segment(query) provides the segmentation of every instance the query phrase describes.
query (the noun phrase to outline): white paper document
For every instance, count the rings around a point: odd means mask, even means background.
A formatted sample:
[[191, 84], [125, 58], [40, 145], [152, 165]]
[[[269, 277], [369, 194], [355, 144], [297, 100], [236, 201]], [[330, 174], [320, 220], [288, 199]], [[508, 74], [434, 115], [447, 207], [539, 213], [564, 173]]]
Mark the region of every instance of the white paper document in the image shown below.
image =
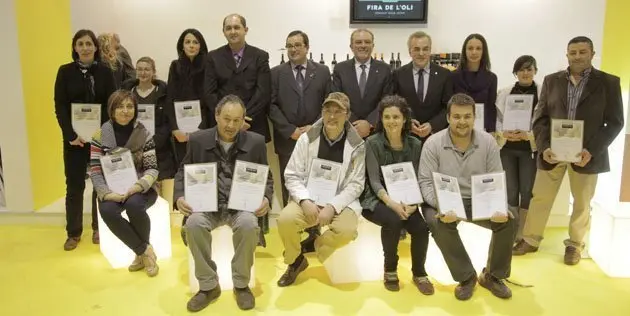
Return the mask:
[[180, 130], [185, 133], [192, 133], [198, 130], [200, 124], [202, 120], [201, 116], [200, 101], [198, 100], [192, 100], [194, 101], [174, 102], [174, 105], [177, 125]]
[[269, 169], [270, 166], [237, 160], [235, 165], [227, 208], [231, 209], [251, 212], [255, 212], [260, 206], [262, 202], [266, 188]]
[[438, 211], [442, 214], [452, 211], [456, 214], [457, 218], [463, 219], [467, 219], [465, 210], [457, 178], [439, 173], [432, 172], [434, 188], [438, 202]]
[[101, 104], [94, 104], [72, 103], [71, 106], [71, 114], [72, 126], [77, 135], [87, 142], [90, 142], [93, 136], [101, 126]]
[[572, 162], [572, 163], [581, 161], [580, 154], [583, 148], [583, 121], [579, 120], [568, 120], [552, 119], [551, 130], [551, 150], [555, 155], [556, 161]]
[[398, 203], [402, 203], [406, 205], [411, 205], [420, 204], [423, 202], [418, 182], [414, 168], [411, 162], [402, 162], [404, 163], [399, 163], [381, 166], [381, 169], [385, 183], [387, 192], [391, 199]]
[[503, 122], [503, 130], [508, 131], [531, 131], [531, 125], [532, 111], [534, 96], [530, 94], [515, 94], [507, 96], [506, 101]]
[[332, 201], [332, 199], [336, 196], [341, 167], [340, 163], [330, 161], [316, 158], [314, 158], [311, 165], [307, 182], [307, 189], [311, 198], [314, 200], [317, 205], [324, 206]]
[[184, 165], [184, 199], [190, 206], [193, 212], [217, 212], [218, 210], [217, 163], [204, 163], [202, 164], [192, 164]]
[[507, 214], [508, 207], [507, 202], [506, 184], [504, 171], [498, 173], [494, 173], [479, 175], [472, 175], [471, 180], [472, 206], [472, 220], [479, 220], [490, 219], [493, 214], [497, 213]]
[[138, 114], [137, 118], [140, 123], [142, 123], [145, 128], [149, 131], [150, 135], [155, 135], [155, 104], [138, 104]]
[[485, 131], [484, 107], [484, 103], [476, 103], [475, 106], [475, 113], [474, 128], [480, 130]]
[[100, 159], [103, 174], [106, 182], [110, 190], [115, 193], [122, 195], [126, 194], [131, 187], [138, 181], [138, 178], [130, 150], [121, 150], [121, 151], [103, 156]]

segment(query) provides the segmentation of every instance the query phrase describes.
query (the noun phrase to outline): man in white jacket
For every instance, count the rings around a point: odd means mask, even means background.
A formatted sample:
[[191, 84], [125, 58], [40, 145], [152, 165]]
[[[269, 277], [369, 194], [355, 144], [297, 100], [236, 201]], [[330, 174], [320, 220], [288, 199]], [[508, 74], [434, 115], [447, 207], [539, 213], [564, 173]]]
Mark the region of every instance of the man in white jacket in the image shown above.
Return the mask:
[[[282, 211], [278, 219], [278, 230], [285, 249], [284, 254], [284, 262], [289, 265], [286, 271], [278, 281], [278, 286], [283, 287], [293, 284], [298, 274], [308, 268], [308, 262], [301, 252], [300, 235], [304, 229], [318, 225], [330, 228], [315, 240], [315, 248], [318, 259], [323, 262], [337, 249], [356, 239], [359, 214], [361, 210], [359, 198], [364, 189], [365, 175], [365, 149], [363, 140], [348, 121], [350, 110], [349, 98], [341, 92], [332, 92], [323, 103], [321, 119], [314, 123], [309, 131], [299, 137], [284, 173], [285, 183], [290, 196], [290, 201]], [[312, 162], [316, 158], [340, 164], [336, 195], [328, 203], [318, 206], [313, 195], [307, 188], [307, 184]]]

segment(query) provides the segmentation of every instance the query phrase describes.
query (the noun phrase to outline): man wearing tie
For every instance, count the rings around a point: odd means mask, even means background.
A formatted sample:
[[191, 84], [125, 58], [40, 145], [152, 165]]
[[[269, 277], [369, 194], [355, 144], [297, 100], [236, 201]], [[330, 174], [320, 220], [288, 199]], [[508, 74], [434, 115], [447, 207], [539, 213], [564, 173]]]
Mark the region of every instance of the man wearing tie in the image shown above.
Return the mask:
[[446, 112], [447, 104], [453, 93], [450, 75], [448, 70], [430, 61], [432, 39], [426, 32], [419, 31], [411, 34], [407, 42], [411, 62], [396, 70], [393, 75], [393, 85], [395, 93], [405, 98], [413, 112], [412, 133], [424, 140], [433, 133], [440, 131], [448, 126]]
[[289, 197], [283, 174], [297, 140], [301, 135], [309, 130], [312, 124], [320, 117], [321, 105], [328, 94], [330, 89], [330, 72], [327, 66], [307, 60], [307, 56], [309, 49], [309, 39], [306, 33], [297, 30], [289, 33], [286, 40], [287, 54], [290, 62], [276, 66], [271, 71], [272, 92], [271, 96], [270, 118], [273, 123], [275, 151], [279, 158], [282, 188], [283, 206], [286, 206]]
[[264, 136], [266, 141], [270, 141], [269, 129], [267, 119], [271, 93], [269, 59], [268, 53], [245, 42], [245, 37], [248, 31], [245, 18], [237, 13], [226, 16], [223, 22], [223, 32], [228, 44], [209, 52], [207, 58], [204, 87], [204, 95], [207, 100], [210, 126], [216, 125], [213, 114], [217, 102], [226, 95], [233, 94], [241, 98], [246, 105], [246, 121], [242, 129], [258, 133]]
[[356, 129], [361, 137], [365, 138], [370, 134], [378, 119], [378, 103], [384, 96], [392, 94], [392, 78], [390, 66], [383, 62], [370, 58], [374, 47], [374, 37], [372, 32], [366, 29], [357, 29], [351, 35], [350, 47], [355, 58], [337, 64], [333, 72], [332, 91], [345, 93], [350, 98], [351, 111], [349, 120]]

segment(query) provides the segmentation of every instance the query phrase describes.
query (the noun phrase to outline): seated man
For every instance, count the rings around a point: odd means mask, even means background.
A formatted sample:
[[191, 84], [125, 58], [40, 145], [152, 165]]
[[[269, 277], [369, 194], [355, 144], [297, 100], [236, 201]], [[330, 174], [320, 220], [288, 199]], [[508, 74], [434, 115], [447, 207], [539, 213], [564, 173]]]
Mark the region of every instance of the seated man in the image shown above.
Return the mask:
[[[259, 229], [257, 217], [263, 216], [268, 212], [273, 193], [273, 181], [270, 171], [268, 175], [265, 192], [259, 208], [254, 213], [227, 208], [234, 168], [237, 160], [267, 165], [266, 147], [264, 137], [256, 133], [241, 130], [245, 116], [245, 106], [238, 96], [227, 95], [218, 104], [215, 111], [217, 126], [196, 132], [190, 136], [186, 154], [175, 178], [174, 200], [178, 210], [189, 217], [184, 227], [189, 247], [195, 262], [195, 275], [199, 283], [199, 292], [189, 300], [187, 307], [190, 312], [200, 311], [220, 296], [221, 292], [214, 262], [211, 255], [212, 230], [223, 225], [228, 225], [233, 231], [233, 239], [235, 252], [232, 265], [234, 292], [239, 308], [246, 310], [254, 308], [255, 300], [249, 286], [251, 269], [254, 262], [254, 253], [258, 240]], [[196, 212], [186, 203], [184, 195], [184, 164], [217, 162], [218, 212], [208, 213]]]
[[[475, 100], [464, 94], [454, 94], [447, 104], [447, 116], [449, 127], [428, 138], [422, 150], [419, 170], [419, 183], [425, 203], [422, 207], [423, 214], [435, 241], [441, 251], [454, 280], [460, 283], [455, 290], [456, 299], [465, 300], [471, 298], [477, 282], [498, 297], [506, 299], [511, 297], [511, 291], [502, 280], [509, 277], [511, 268], [511, 251], [516, 221], [501, 213], [495, 213], [490, 220], [472, 221], [471, 192], [471, 175], [483, 174], [503, 171], [498, 147], [494, 138], [488, 133], [478, 130], [473, 130], [475, 115]], [[478, 278], [457, 230], [458, 221], [453, 210], [438, 210], [438, 203], [433, 183], [432, 172], [444, 174], [457, 178], [468, 222], [493, 230], [487, 264]]]
[[[304, 229], [317, 225], [330, 228], [315, 240], [315, 251], [320, 261], [324, 262], [333, 252], [356, 238], [359, 215], [362, 209], [358, 199], [364, 189], [365, 175], [365, 151], [364, 142], [357, 132], [348, 121], [350, 105], [348, 97], [340, 92], [333, 92], [323, 101], [322, 118], [313, 124], [310, 130], [299, 137], [284, 173], [286, 186], [290, 196], [290, 201], [282, 211], [278, 219], [278, 231], [284, 246], [284, 262], [289, 265], [286, 271], [278, 281], [278, 286], [283, 287], [293, 284], [298, 274], [307, 268], [308, 262], [301, 252], [300, 234]], [[334, 198], [322, 208], [315, 203], [314, 198], [306, 188], [311, 164], [314, 158], [340, 163], [339, 179]]]

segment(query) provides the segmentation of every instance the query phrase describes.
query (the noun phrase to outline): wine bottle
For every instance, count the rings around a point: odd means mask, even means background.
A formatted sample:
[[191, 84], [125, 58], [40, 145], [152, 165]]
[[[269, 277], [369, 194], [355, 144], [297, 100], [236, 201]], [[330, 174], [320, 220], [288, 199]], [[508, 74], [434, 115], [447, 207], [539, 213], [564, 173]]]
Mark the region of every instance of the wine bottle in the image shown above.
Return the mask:
[[281, 58], [280, 64], [284, 64], [285, 63], [284, 54], [285, 53], [282, 53]]
[[336, 53], [333, 54], [333, 59], [331, 63], [332, 68], [331, 71], [332, 72], [337, 64], [336, 57]]
[[314, 62], [312, 55], [312, 51], [310, 54], [309, 52], [309, 61]]
[[346, 54], [346, 60], [349, 60], [350, 59], [349, 54]]
[[394, 59], [394, 54], [392, 51], [391, 56], [389, 63], [390, 67], [392, 70], [396, 69], [396, 63]]
[[395, 62], [396, 67], [395, 65], [395, 67], [396, 69], [401, 67], [402, 66], [400, 58], [400, 53], [397, 53], [397, 58]]
[[383, 62], [384, 62], [384, 55], [382, 52], [380, 55], [380, 61]]
[[320, 59], [319, 63], [323, 65], [325, 65], [325, 62], [323, 56], [325, 55], [322, 53], [321, 52]]
[[378, 59], [378, 54], [376, 53], [374, 53], [374, 55], [373, 59], [376, 60]]

